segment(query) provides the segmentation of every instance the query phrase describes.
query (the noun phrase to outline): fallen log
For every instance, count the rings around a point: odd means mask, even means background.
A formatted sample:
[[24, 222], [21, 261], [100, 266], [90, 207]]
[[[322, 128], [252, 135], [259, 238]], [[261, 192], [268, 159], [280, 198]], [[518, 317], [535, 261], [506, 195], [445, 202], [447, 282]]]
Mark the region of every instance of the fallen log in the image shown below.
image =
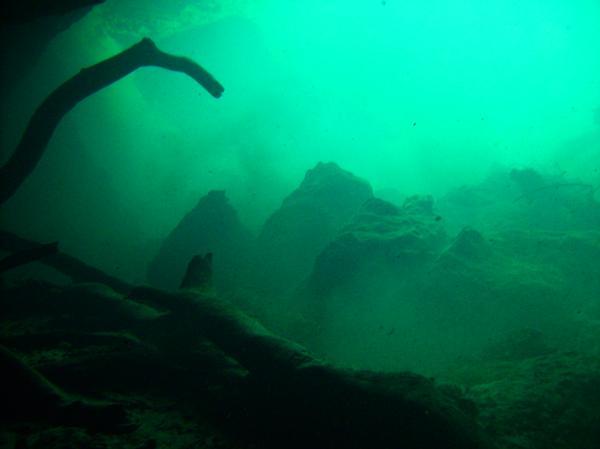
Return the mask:
[[[476, 424], [475, 419], [457, 398], [445, 392], [428, 379], [412, 373], [385, 374], [341, 369], [314, 357], [302, 346], [273, 334], [258, 322], [227, 302], [191, 289], [184, 289], [176, 293], [169, 293], [146, 287], [137, 287], [130, 292], [129, 298], [157, 307], [169, 308], [175, 317], [179, 317], [178, 324], [210, 340], [250, 372], [244, 407], [225, 410], [225, 414], [243, 436], [277, 447], [298, 448], [409, 448], [471, 449], [492, 447]], [[184, 284], [190, 286], [189, 278]]]
[[158, 49], [152, 40], [145, 38], [138, 43], [118, 54], [94, 65], [83, 69], [52, 92], [38, 107], [31, 118], [23, 135], [10, 159], [0, 169], [0, 204], [6, 202], [16, 191], [34, 169], [41, 158], [54, 131], [63, 117], [83, 99], [119, 80], [139, 68], [146, 66], [154, 66], [186, 74], [207, 90], [213, 97], [219, 98], [225, 90], [214, 77], [198, 64], [187, 58], [166, 53]]
[[58, 246], [57, 241], [49, 244], [41, 244], [37, 246], [32, 245], [32, 247], [30, 248], [15, 252], [5, 257], [0, 260], [0, 274], [4, 272], [25, 264], [39, 260], [50, 255], [56, 254], [58, 251]]
[[[85, 282], [97, 282], [108, 286], [117, 292], [126, 294], [134, 287], [119, 278], [110, 275], [72, 256], [60, 251], [57, 251], [51, 254], [46, 254], [45, 257], [39, 259], [40, 262], [53, 268], [70, 278], [74, 282], [78, 283]], [[0, 250], [6, 251], [12, 253], [33, 251], [40, 246], [40, 244], [20, 237], [13, 233], [6, 231], [0, 231]]]
[[[135, 287], [123, 300], [128, 311], [135, 302], [157, 309], [171, 311], [167, 315], [147, 320], [133, 320], [137, 336], [144, 342], [151, 341], [164, 355], [164, 360], [170, 363], [177, 359], [181, 366], [193, 366], [191, 355], [200, 341], [208, 339], [247, 372], [235, 400], [214, 401], [215, 419], [244, 441], [266, 447], [333, 449], [391, 448], [414, 449], [426, 447], [445, 449], [486, 449], [492, 447], [481, 432], [471, 407], [465, 406], [466, 400], [454, 392], [450, 393], [430, 380], [412, 373], [385, 374], [341, 369], [315, 357], [302, 346], [272, 333], [257, 321], [230, 304], [211, 295], [203, 294], [191, 288], [172, 293], [146, 287]], [[100, 292], [94, 301], [106, 297], [107, 304], [119, 300], [119, 296]], [[88, 360], [87, 366], [107, 366], [106, 359], [98, 364]], [[80, 288], [81, 294], [95, 294], [93, 289]], [[68, 290], [77, 301], [77, 286]], [[168, 366], [161, 362], [158, 355], [158, 366]], [[185, 285], [194, 287], [188, 278]], [[176, 375], [168, 382], [177, 382]], [[168, 356], [175, 352], [175, 359]]]
[[[138, 288], [131, 292], [130, 298], [164, 304], [172, 304], [176, 315], [188, 326], [212, 341], [251, 373], [243, 407], [236, 406], [223, 411], [243, 438], [271, 441], [275, 446], [291, 448], [420, 448], [461, 449], [489, 447], [480, 433], [473, 416], [469, 416], [454, 400], [443, 393], [432, 381], [410, 373], [389, 375], [340, 369], [314, 357], [302, 346], [272, 334], [259, 323], [225, 302], [188, 292], [173, 294]], [[165, 294], [159, 302], [156, 298], [160, 293]]]

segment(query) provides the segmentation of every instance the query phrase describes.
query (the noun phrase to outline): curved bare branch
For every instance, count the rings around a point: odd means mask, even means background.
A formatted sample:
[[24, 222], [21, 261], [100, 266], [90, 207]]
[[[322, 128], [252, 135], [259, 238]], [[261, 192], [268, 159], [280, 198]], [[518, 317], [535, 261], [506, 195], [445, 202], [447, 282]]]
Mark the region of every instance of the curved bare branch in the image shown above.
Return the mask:
[[0, 168], [0, 204], [6, 202], [16, 191], [34, 169], [41, 158], [54, 131], [63, 117], [82, 100], [115, 82], [141, 67], [154, 66], [186, 74], [206, 89], [213, 97], [219, 98], [225, 89], [210, 73], [190, 59], [166, 53], [157, 48], [152, 39], [144, 38], [138, 43], [114, 56], [82, 70], [57, 88], [41, 103], [34, 113], [16, 149], [6, 164]]

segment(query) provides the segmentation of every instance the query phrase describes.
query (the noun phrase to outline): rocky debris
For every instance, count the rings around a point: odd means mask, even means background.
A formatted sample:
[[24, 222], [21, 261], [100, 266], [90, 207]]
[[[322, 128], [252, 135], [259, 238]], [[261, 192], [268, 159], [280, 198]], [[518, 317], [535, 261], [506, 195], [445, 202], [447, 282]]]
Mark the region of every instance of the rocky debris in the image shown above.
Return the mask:
[[285, 290], [295, 286], [309, 274], [315, 258], [350, 220], [359, 210], [362, 204], [373, 196], [371, 186], [365, 181], [342, 169], [336, 163], [319, 163], [312, 169], [307, 171], [304, 179], [297, 189], [285, 198], [280, 208], [269, 217], [264, 226], [258, 240], [262, 276], [265, 285], [280, 290]]
[[454, 233], [467, 225], [485, 233], [510, 230], [567, 231], [597, 229], [600, 224], [600, 204], [595, 198], [596, 189], [591, 185], [560, 175], [544, 174], [530, 168], [494, 172], [480, 184], [469, 186], [462, 186], [448, 193], [437, 202], [437, 208], [446, 221], [450, 232]]
[[[512, 233], [485, 235], [472, 228], [464, 228], [441, 254], [424, 277], [418, 280], [420, 301], [426, 308], [425, 314], [441, 329], [445, 330], [460, 342], [458, 346], [471, 351], [481, 351], [487, 341], [512, 330], [533, 326], [543, 332], [550, 331], [556, 332], [569, 308], [577, 306], [567, 304], [564, 300], [571, 287], [566, 281], [566, 273], [556, 267], [552, 248], [557, 242], [550, 238], [540, 241], [528, 235], [520, 235], [520, 244], [516, 240], [519, 235]], [[541, 248], [534, 253], [529, 245]]]
[[467, 227], [462, 229], [444, 255], [448, 256], [450, 255], [463, 260], [472, 260], [479, 261], [491, 255], [492, 251], [491, 247], [480, 232], [472, 228]]
[[157, 255], [150, 264], [148, 270], [148, 280], [151, 285], [170, 290], [179, 288], [182, 276], [190, 259], [196, 255], [210, 253], [214, 254], [213, 269], [214, 283], [217, 290], [228, 290], [241, 282], [248, 265], [252, 242], [251, 234], [240, 223], [237, 213], [229, 202], [224, 191], [215, 190], [200, 199], [197, 205], [185, 216], [164, 241]]

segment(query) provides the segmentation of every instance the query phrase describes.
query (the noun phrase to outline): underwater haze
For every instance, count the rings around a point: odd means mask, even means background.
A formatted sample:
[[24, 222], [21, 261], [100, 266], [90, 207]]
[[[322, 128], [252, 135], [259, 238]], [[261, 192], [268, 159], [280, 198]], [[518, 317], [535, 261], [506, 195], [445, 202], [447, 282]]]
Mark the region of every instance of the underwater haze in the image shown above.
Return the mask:
[[[142, 427], [123, 440], [106, 438], [104, 447], [147, 448], [230, 447], [403, 448], [591, 449], [600, 446], [600, 4], [597, 0], [146, 0], [81, 1], [87, 8], [0, 20], [0, 162], [6, 163], [35, 121], [29, 122], [37, 107], [68, 79], [85, 77], [85, 70], [149, 38], [165, 53], [188, 58], [206, 69], [224, 88], [222, 96], [172, 68], [144, 66], [84, 98], [60, 120], [35, 168], [0, 208], [0, 276], [0, 363], [34, 369], [66, 391], [126, 404], [129, 417]], [[48, 439], [74, 445], [71, 433], [20, 437], [19, 430], [0, 430], [0, 447], [48, 447]], [[396, 433], [384, 431], [389, 413], [414, 418], [415, 434], [397, 446]], [[391, 393], [418, 403], [412, 411], [385, 408]], [[179, 407], [182, 395], [204, 403], [202, 413]], [[23, 11], [39, 14], [45, 2], [30, 1]], [[338, 422], [339, 395], [352, 398]], [[353, 393], [360, 385], [375, 385], [382, 390]], [[421, 440], [423, 434], [440, 435], [440, 440]], [[284, 440], [299, 428], [312, 430]], [[261, 402], [266, 390], [274, 402]]]
[[[333, 161], [371, 182], [375, 190], [440, 194], [453, 187], [482, 180], [492, 168], [500, 166], [533, 166], [598, 182], [597, 159], [600, 60], [596, 57], [600, 34], [600, 6], [595, 1], [434, 1], [428, 2], [366, 1], [147, 2], [107, 1], [53, 40], [41, 59], [11, 93], [3, 117], [10, 125], [2, 137], [6, 154], [13, 148], [34, 107], [60, 82], [84, 67], [127, 47], [144, 36], [152, 37], [160, 48], [196, 59], [225, 85], [224, 97], [216, 102], [183, 76], [146, 68], [80, 104], [59, 127], [41, 167], [22, 194], [29, 210], [11, 214], [10, 222], [29, 221], [32, 235], [47, 237], [31, 211], [47, 210], [44, 227], [69, 228], [97, 254], [109, 245], [145, 246], [144, 240], [160, 240], [202, 193], [213, 188], [225, 189], [248, 225], [255, 230], [317, 161]], [[65, 190], [57, 198], [40, 196], [42, 179]], [[91, 234], [100, 219], [112, 242], [98, 242]], [[90, 175], [62, 174], [59, 165], [79, 164]], [[68, 210], [88, 205], [93, 218], [75, 217]], [[114, 259], [114, 265], [134, 262]], [[109, 269], [108, 261], [95, 259]], [[50, 211], [47, 202], [58, 202]]]

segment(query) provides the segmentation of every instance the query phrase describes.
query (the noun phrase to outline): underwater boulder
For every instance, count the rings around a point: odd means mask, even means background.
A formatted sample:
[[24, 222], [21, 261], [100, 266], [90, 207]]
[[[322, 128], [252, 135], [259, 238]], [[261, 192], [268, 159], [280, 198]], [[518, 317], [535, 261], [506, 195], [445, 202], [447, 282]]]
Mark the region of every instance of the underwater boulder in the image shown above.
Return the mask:
[[312, 169], [308, 170], [300, 186], [285, 199], [280, 208], [269, 217], [260, 234], [258, 241], [262, 272], [269, 277], [265, 281], [270, 288], [281, 289], [296, 285], [309, 274], [315, 258], [359, 210], [362, 204], [373, 196], [372, 189], [368, 182], [341, 168], [336, 163], [324, 163], [320, 162]]
[[237, 284], [244, 275], [252, 242], [251, 235], [242, 225], [235, 210], [231, 205], [224, 191], [213, 190], [199, 200], [198, 204], [185, 216], [164, 241], [158, 253], [148, 268], [148, 281], [151, 285], [165, 289], [174, 289], [179, 288], [182, 276], [185, 272], [188, 261], [198, 254], [214, 253], [213, 272], [215, 287], [219, 290], [231, 288]]
[[372, 198], [365, 202], [357, 215], [317, 257], [309, 282], [310, 287], [317, 293], [322, 294], [329, 292], [335, 287], [351, 281], [359, 275], [371, 272], [375, 276], [382, 273], [390, 273], [395, 276], [403, 277], [406, 273], [422, 268], [425, 264], [441, 251], [446, 241], [446, 235], [443, 225], [433, 209], [433, 199], [429, 196], [416, 196], [407, 198], [403, 206], [399, 207], [380, 199]]
[[512, 169], [509, 173], [509, 177], [514, 184], [525, 194], [533, 194], [538, 190], [544, 188], [546, 181], [540, 173], [530, 168], [526, 168], [522, 169]]
[[480, 264], [490, 258], [493, 254], [492, 247], [480, 232], [470, 227], [465, 227], [459, 232], [450, 245], [441, 255], [438, 261], [438, 265], [450, 270], [464, 269], [465, 264]]

